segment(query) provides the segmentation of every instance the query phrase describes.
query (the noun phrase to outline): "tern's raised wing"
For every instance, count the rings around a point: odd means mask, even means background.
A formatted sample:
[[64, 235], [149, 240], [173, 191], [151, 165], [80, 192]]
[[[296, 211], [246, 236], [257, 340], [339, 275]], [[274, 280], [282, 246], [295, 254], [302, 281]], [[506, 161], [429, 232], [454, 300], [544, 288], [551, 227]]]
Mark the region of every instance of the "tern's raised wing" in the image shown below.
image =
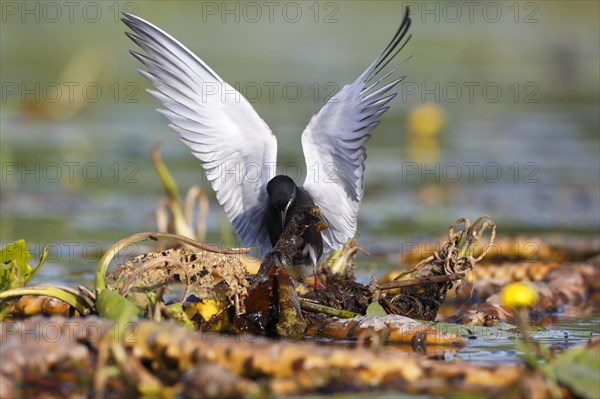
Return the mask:
[[217, 196], [243, 245], [270, 245], [267, 233], [261, 229], [265, 206], [268, 202], [266, 187], [276, 160], [277, 145], [275, 136], [244, 97], [224, 81], [202, 61], [178, 41], [162, 30], [137, 16], [126, 14], [123, 21], [136, 34], [126, 33], [147, 55], [131, 52], [149, 71], [139, 70], [159, 91], [148, 90], [166, 109], [157, 110], [170, 121], [169, 126], [179, 134], [181, 139], [200, 161]]
[[326, 250], [337, 249], [356, 233], [357, 217], [360, 202], [363, 196], [363, 180], [365, 167], [366, 151], [364, 145], [370, 137], [369, 132], [379, 124], [378, 118], [390, 108], [385, 105], [395, 97], [397, 93], [388, 94], [404, 77], [393, 78], [393, 75], [402, 64], [396, 66], [387, 72], [382, 72], [404, 46], [410, 38], [407, 34], [411, 21], [407, 11], [400, 26], [390, 43], [380, 55], [360, 76], [354, 83], [345, 86], [315, 115], [311, 119], [302, 136], [302, 144], [307, 166], [307, 175], [304, 186], [321, 209], [321, 214], [328, 227], [323, 233]]

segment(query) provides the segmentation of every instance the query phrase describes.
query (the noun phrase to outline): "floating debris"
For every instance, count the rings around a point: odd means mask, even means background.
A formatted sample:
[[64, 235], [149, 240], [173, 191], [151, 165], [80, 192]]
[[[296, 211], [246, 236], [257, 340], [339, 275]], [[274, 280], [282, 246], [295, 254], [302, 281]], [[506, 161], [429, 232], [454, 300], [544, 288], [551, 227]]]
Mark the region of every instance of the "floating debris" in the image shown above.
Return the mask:
[[[375, 389], [439, 395], [462, 394], [492, 396], [549, 397], [549, 386], [540, 373], [520, 365], [483, 365], [452, 361], [441, 362], [397, 351], [393, 348], [382, 350], [337, 348], [313, 343], [278, 340], [248, 335], [237, 336], [194, 332], [170, 322], [141, 321], [129, 324], [124, 335], [115, 340], [115, 322], [94, 317], [74, 320], [56, 316], [48, 318], [37, 316], [20, 322], [2, 323], [0, 331], [2, 363], [0, 367], [0, 396], [5, 397], [53, 395], [68, 385], [67, 397], [79, 396], [89, 388], [89, 381], [101, 379], [102, 384], [95, 385], [95, 395], [148, 395], [158, 397], [186, 396], [259, 397], [305, 394], [321, 392], [355, 392]], [[566, 359], [577, 359], [581, 367], [587, 370], [589, 360], [582, 357], [580, 347], [565, 353], [566, 360], [556, 359], [553, 363], [558, 370], [567, 364]], [[51, 331], [56, 334], [53, 340], [41, 340], [29, 331]], [[587, 348], [591, 359], [598, 357], [600, 347], [595, 339]], [[101, 356], [107, 356], [104, 365], [99, 367]], [[581, 396], [590, 398], [593, 391], [587, 391]], [[568, 387], [574, 380], [564, 379]], [[563, 398], [569, 395], [565, 387]]]

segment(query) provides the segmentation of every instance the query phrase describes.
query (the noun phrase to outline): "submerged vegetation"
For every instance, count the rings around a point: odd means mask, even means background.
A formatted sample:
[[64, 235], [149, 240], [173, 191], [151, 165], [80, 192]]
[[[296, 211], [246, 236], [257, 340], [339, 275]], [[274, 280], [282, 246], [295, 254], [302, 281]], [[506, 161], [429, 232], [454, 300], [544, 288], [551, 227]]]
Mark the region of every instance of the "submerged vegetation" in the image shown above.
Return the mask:
[[[449, 227], [446, 240], [436, 251], [408, 259], [416, 266], [380, 277], [373, 275], [368, 285], [355, 280], [355, 256], [364, 250], [353, 240], [320, 262], [317, 275], [306, 278], [293, 278], [286, 266], [301, 246], [300, 236], [307, 227], [321, 223], [318, 207], [301, 209], [288, 225], [274, 249], [262, 260], [254, 259], [245, 248], [220, 248], [199, 242], [204, 236], [203, 219], [207, 213], [206, 198], [198, 188], [191, 188], [184, 205], [173, 179], [155, 150], [153, 160], [167, 194], [156, 210], [160, 231], [134, 234], [121, 240], [108, 249], [98, 264], [95, 288], [28, 285], [45, 262], [45, 251], [35, 268], [23, 239], [2, 249], [0, 273], [1, 364], [0, 397], [29, 397], [43, 394], [73, 396], [97, 394], [105, 396], [149, 395], [159, 397], [256, 397], [327, 392], [397, 391], [438, 395], [475, 394], [487, 396], [564, 397], [599, 397], [600, 340], [593, 335], [587, 344], [560, 352], [539, 343], [535, 337], [544, 335], [543, 320], [560, 310], [574, 312], [598, 311], [599, 277], [598, 260], [576, 258], [571, 251], [539, 245], [546, 257], [538, 262], [525, 262], [517, 249], [508, 264], [500, 255], [507, 240], [496, 240], [496, 225], [487, 215], [474, 222], [460, 218]], [[445, 354], [458, 352], [473, 340], [488, 337], [515, 342], [523, 357], [522, 364], [481, 365], [445, 360]], [[154, 239], [158, 248], [109, 268], [112, 258], [128, 244]], [[448, 314], [444, 306], [468, 301], [472, 304]]]

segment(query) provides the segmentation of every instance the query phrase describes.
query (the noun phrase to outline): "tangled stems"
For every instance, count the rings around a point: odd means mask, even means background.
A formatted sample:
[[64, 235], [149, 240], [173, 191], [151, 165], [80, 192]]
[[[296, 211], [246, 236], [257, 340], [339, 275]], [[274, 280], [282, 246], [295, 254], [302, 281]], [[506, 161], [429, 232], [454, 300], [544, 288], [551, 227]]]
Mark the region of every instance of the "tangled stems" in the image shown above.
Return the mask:
[[111, 261], [117, 253], [127, 246], [134, 243], [148, 240], [167, 239], [176, 241], [200, 249], [211, 252], [223, 254], [241, 254], [249, 252], [250, 248], [241, 248], [227, 249], [209, 245], [199, 242], [187, 237], [175, 234], [160, 232], [144, 232], [131, 235], [120, 240], [111, 246], [104, 254], [99, 263], [96, 273], [96, 292], [97, 294], [106, 288], [105, 278], [108, 267]]

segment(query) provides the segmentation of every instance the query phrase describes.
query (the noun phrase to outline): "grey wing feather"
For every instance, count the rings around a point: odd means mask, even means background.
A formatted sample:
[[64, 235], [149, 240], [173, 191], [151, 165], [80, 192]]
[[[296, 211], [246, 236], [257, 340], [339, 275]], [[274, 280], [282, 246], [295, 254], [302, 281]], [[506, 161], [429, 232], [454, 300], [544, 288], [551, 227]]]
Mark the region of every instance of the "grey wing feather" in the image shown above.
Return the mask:
[[[392, 78], [402, 64], [401, 62], [386, 73], [382, 72], [406, 44], [411, 37], [407, 34], [411, 21], [407, 11], [400, 26], [390, 43], [374, 62], [351, 84], [345, 86], [323, 106], [319, 112], [312, 117], [302, 136], [302, 144], [307, 166], [307, 175], [304, 186], [321, 209], [321, 214], [328, 227], [322, 232], [326, 251], [337, 249], [356, 233], [358, 209], [363, 196], [364, 163], [367, 156], [364, 145], [370, 138], [369, 132], [379, 124], [379, 117], [389, 109], [387, 105], [398, 93], [387, 94], [405, 77]], [[388, 83], [384, 83], [388, 78], [392, 80]]]
[[266, 230], [262, 228], [265, 206], [268, 200], [266, 186], [271, 177], [270, 173], [276, 161], [277, 144], [276, 139], [264, 121], [260, 118], [247, 100], [183, 45], [164, 31], [139, 17], [126, 13], [123, 21], [134, 33], [126, 33], [147, 55], [131, 52], [148, 70], [139, 70], [155, 87], [157, 91], [148, 90], [166, 108], [157, 110], [170, 121], [169, 126], [178, 133], [181, 139], [200, 161], [217, 196], [243, 245], [256, 245], [265, 250], [270, 250], [270, 244]]

